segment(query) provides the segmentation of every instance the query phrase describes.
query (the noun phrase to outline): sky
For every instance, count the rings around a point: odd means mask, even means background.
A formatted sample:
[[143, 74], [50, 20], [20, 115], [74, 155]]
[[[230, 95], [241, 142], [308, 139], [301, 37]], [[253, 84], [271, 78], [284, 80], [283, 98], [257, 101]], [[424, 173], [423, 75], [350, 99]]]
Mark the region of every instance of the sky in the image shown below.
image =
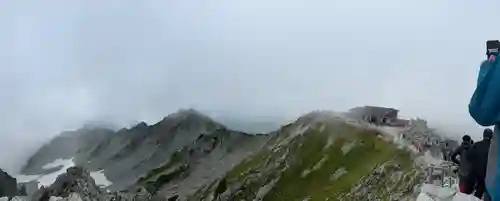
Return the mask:
[[222, 0], [202, 1], [180, 0], [105, 1], [89, 0], [0, 0], [0, 167], [14, 173], [24, 164], [26, 159], [44, 142], [64, 130], [75, 129], [88, 121], [105, 121], [120, 125], [125, 125], [142, 120], [153, 123], [180, 108], [194, 108], [216, 114], [236, 114], [250, 118], [279, 117], [294, 118], [311, 110], [324, 109], [343, 111], [358, 105], [377, 105], [400, 108], [402, 115], [410, 117], [419, 116], [438, 126], [460, 135], [467, 130], [475, 137], [480, 137], [479, 128], [467, 113], [467, 104], [474, 89], [479, 64], [485, 57], [485, 40], [500, 39], [499, 12], [500, 1], [432, 0], [343, 0]]

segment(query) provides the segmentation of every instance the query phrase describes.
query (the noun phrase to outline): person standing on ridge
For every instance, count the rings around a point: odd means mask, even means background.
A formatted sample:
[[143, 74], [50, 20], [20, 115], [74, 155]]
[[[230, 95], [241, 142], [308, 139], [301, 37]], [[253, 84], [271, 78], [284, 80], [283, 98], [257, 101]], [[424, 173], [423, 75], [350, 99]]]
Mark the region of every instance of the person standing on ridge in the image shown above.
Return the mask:
[[468, 111], [471, 116], [479, 125], [487, 127], [494, 126], [492, 138], [490, 141], [490, 145], [488, 154], [486, 176], [485, 182], [487, 195], [484, 200], [500, 201], [500, 183], [499, 148], [500, 138], [498, 134], [500, 127], [500, 60], [499, 55], [500, 41], [496, 40], [491, 40], [486, 43], [487, 48], [486, 55], [488, 59], [483, 61], [479, 69], [476, 88], [473, 93], [468, 106]]
[[442, 157], [444, 161], [450, 161], [450, 154], [451, 154], [450, 150], [450, 146], [448, 142], [443, 142], [445, 143], [441, 143], [441, 147]]
[[[472, 138], [468, 135], [464, 135], [462, 138], [462, 144], [457, 148], [453, 152], [450, 157], [452, 162], [459, 165], [459, 170], [458, 174], [459, 176], [459, 186], [460, 192], [467, 194], [471, 194], [474, 189], [475, 181], [472, 175], [472, 165], [467, 155], [468, 150], [472, 147]], [[461, 156], [458, 161], [457, 156]]]
[[491, 129], [488, 128], [483, 130], [483, 140], [473, 144], [467, 154], [467, 157], [472, 165], [472, 177], [475, 178], [476, 184], [475, 191], [474, 195], [478, 198], [482, 198], [485, 191], [485, 181], [487, 165], [488, 157], [488, 153], [493, 132]]

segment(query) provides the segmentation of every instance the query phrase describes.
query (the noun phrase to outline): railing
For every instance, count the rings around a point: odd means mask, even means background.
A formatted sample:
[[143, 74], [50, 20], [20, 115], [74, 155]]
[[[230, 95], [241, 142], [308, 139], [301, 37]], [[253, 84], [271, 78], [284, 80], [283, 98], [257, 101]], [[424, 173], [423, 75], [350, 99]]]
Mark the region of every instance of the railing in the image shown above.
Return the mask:
[[456, 175], [453, 170], [457, 167], [456, 165], [451, 162], [447, 161], [443, 161], [440, 165], [429, 165], [429, 166], [426, 170], [426, 183], [433, 184], [437, 186], [446, 187], [451, 187], [456, 184], [458, 184], [458, 180]]

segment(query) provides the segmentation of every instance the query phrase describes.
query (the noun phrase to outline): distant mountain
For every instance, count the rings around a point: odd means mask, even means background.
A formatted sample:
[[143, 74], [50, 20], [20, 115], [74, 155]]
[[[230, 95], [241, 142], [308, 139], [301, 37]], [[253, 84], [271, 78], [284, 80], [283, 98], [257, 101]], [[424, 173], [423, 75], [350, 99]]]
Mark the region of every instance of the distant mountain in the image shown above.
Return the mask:
[[267, 133], [278, 130], [282, 126], [286, 124], [290, 123], [290, 120], [283, 117], [258, 117], [248, 116], [229, 114], [220, 114], [216, 115], [213, 115], [213, 119], [228, 127], [229, 129], [236, 130], [251, 134], [258, 134]]
[[224, 119], [218, 120], [223, 124], [227, 126], [227, 127], [231, 129], [245, 132], [251, 134], [268, 133], [276, 130], [280, 128], [285, 122], [286, 121], [277, 121], [279, 120], [274, 121], [270, 120], [268, 121], [250, 120], [246, 121], [243, 119], [236, 119], [226, 118], [228, 119]]
[[105, 128], [93, 127], [85, 127], [76, 131], [64, 132], [45, 145], [29, 159], [22, 171], [22, 175], [40, 175], [49, 174], [59, 170], [64, 166], [60, 165], [47, 167], [47, 165], [59, 159], [71, 159], [75, 165], [83, 166], [92, 171], [98, 171], [103, 170], [104, 175], [113, 183], [109, 189], [123, 189], [133, 184], [148, 171], [168, 161], [173, 153], [192, 143], [201, 136], [224, 132], [225, 135], [235, 136], [245, 136], [246, 134], [229, 130], [219, 123], [193, 109], [185, 109], [169, 115], [159, 122], [153, 125], [148, 125], [142, 122], [129, 129], [124, 128], [117, 131]]

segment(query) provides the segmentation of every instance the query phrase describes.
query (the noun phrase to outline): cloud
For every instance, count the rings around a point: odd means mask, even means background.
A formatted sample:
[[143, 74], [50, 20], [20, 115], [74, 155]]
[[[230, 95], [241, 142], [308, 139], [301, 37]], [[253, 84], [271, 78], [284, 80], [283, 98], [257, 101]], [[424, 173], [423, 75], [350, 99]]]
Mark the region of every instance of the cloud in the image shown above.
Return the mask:
[[467, 113], [467, 102], [474, 88], [478, 64], [484, 57], [484, 44], [487, 39], [494, 39], [500, 34], [500, 27], [491, 25], [490, 21], [498, 18], [497, 1], [480, 2], [443, 0], [438, 2], [429, 0], [331, 1], [265, 0], [243, 1], [220, 0], [199, 2], [189, 1], [71, 1], [55, 0], [50, 3], [26, 0], [0, 2], [0, 88], [2, 95], [0, 102], [0, 167], [13, 171], [17, 170], [38, 144], [66, 129], [78, 128], [84, 122], [90, 120], [104, 120], [123, 125], [140, 120], [152, 122], [181, 107], [195, 107], [203, 110], [224, 111], [250, 116], [296, 116], [313, 109], [343, 110], [358, 105], [371, 104], [399, 107], [405, 116], [421, 116], [439, 124], [465, 127], [475, 132], [478, 128]]

